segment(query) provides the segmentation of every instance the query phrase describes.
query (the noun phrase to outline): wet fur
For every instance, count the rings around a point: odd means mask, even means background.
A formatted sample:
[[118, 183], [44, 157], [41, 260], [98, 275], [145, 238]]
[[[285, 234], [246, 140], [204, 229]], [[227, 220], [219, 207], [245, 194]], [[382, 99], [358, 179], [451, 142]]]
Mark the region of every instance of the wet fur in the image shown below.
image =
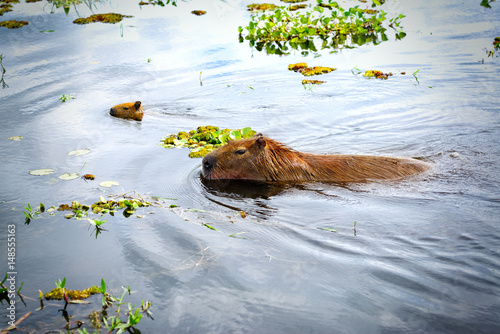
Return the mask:
[[144, 115], [144, 111], [139, 100], [135, 102], [125, 103], [113, 106], [110, 110], [110, 115], [120, 118], [137, 120], [138, 121], [142, 121], [143, 115]]
[[231, 142], [215, 150], [203, 158], [202, 175], [209, 180], [226, 179], [243, 179], [261, 181], [288, 181], [297, 182], [310, 181], [333, 182], [357, 182], [375, 180], [395, 180], [426, 171], [430, 168], [429, 164], [415, 159], [357, 155], [321, 155], [299, 152], [271, 139], [259, 134], [251, 138]]

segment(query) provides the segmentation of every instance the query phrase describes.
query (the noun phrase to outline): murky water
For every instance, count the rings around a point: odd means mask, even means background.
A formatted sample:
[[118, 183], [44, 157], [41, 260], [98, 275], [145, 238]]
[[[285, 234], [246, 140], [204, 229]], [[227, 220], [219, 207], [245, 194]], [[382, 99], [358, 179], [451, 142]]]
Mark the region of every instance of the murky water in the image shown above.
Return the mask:
[[[383, 8], [389, 13], [404, 13], [405, 38], [338, 52], [320, 51], [321, 57], [302, 57], [299, 51], [285, 57], [266, 55], [238, 42], [238, 26], [249, 24], [248, 1], [190, 1], [164, 6], [140, 6], [135, 1], [108, 1], [71, 7], [68, 15], [45, 1], [20, 4], [1, 18], [30, 20], [30, 25], [17, 30], [0, 28], [0, 45], [7, 88], [0, 90], [2, 125], [0, 129], [1, 184], [0, 195], [2, 268], [7, 267], [7, 225], [16, 225], [16, 281], [25, 296], [37, 298], [39, 289], [46, 293], [64, 276], [70, 289], [82, 289], [105, 279], [110, 291], [119, 297], [122, 284], [138, 292], [127, 300], [139, 305], [141, 300], [153, 301], [153, 320], [144, 318], [138, 327], [142, 332], [207, 333], [395, 333], [497, 333], [500, 329], [500, 219], [500, 131], [499, 58], [486, 55], [500, 31], [500, 4], [491, 3], [492, 9], [482, 7], [479, 0], [456, 4], [448, 1], [387, 1]], [[189, 159], [187, 149], [167, 150], [157, 144], [162, 136], [208, 124], [226, 128], [250, 127], [299, 150], [317, 153], [364, 154], [417, 157], [433, 163], [432, 173], [400, 182], [341, 185], [313, 184], [282, 188], [239, 183], [211, 184], [200, 179], [200, 159]], [[60, 212], [24, 224], [23, 206], [43, 203], [48, 207], [77, 200], [88, 205], [107, 195], [134, 191], [143, 196], [162, 196], [161, 206], [141, 208], [131, 217], [105, 215], [104, 231], [96, 238], [88, 221], [66, 220]], [[17, 298], [17, 319], [31, 310], [32, 314], [18, 326], [27, 330], [62, 330], [65, 322], [56, 303], [36, 312], [39, 302], [25, 298], [26, 306]], [[339, 69], [320, 78], [328, 83], [304, 90], [301, 75], [287, 70], [288, 64], [300, 62]], [[107, 114], [113, 104], [141, 100], [147, 112], [141, 123], [113, 118]], [[111, 12], [134, 15], [115, 25], [97, 23], [81, 26], [71, 23], [76, 17]], [[361, 70], [378, 69], [396, 74], [387, 80], [369, 80], [350, 71], [356, 67]], [[92, 306], [69, 305], [69, 311], [78, 321], [100, 306], [100, 300], [94, 297]], [[95, 181], [57, 179], [60, 174], [74, 172], [95, 174]], [[54, 175], [31, 176], [29, 170], [53, 167]], [[7, 303], [2, 302], [0, 328], [7, 327]], [[89, 148], [92, 153], [78, 157], [66, 155], [70, 150]], [[115, 180], [121, 185], [108, 189], [98, 186], [104, 180]], [[207, 10], [205, 17], [190, 14], [193, 9]], [[58, 98], [64, 94], [76, 97], [63, 103]], [[21, 141], [6, 140], [13, 136], [24, 136]]]

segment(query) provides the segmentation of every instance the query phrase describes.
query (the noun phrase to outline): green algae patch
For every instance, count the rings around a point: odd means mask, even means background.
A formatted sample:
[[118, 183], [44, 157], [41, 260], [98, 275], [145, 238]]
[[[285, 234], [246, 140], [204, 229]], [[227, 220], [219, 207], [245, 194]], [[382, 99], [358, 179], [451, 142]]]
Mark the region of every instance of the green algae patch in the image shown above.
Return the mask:
[[383, 79], [385, 80], [389, 78], [387, 77], [394, 75], [391, 73], [383, 73], [382, 71], [376, 70], [368, 70], [362, 75], [365, 77], [372, 78]]
[[242, 139], [251, 137], [257, 133], [249, 127], [234, 130], [228, 129], [220, 129], [214, 126], [201, 126], [188, 132], [182, 131], [177, 134], [170, 135], [161, 139], [160, 145], [166, 148], [181, 148], [186, 147], [190, 149], [189, 157], [194, 158], [201, 158], [213, 150], [221, 146], [225, 145], [228, 141]]
[[27, 21], [23, 21], [12, 20], [8, 21], [4, 21], [0, 22], [0, 26], [2, 27], [6, 27], [9, 29], [14, 29], [24, 27], [22, 26], [27, 25], [30, 23]]
[[90, 16], [86, 18], [79, 18], [74, 20], [73, 23], [82, 25], [97, 22], [108, 23], [112, 23], [112, 24], [120, 22], [124, 18], [129, 18], [134, 16], [114, 13], [108, 13], [106, 14], [95, 14]]
[[321, 66], [309, 67], [308, 68], [307, 63], [299, 63], [295, 64], [290, 64], [288, 67], [289, 70], [293, 70], [293, 71], [302, 73], [305, 76], [310, 76], [319, 75], [327, 73], [329, 73], [336, 70], [336, 68], [327, 67]]
[[[74, 299], [79, 300], [88, 298], [94, 294], [98, 294], [101, 292], [99, 288], [95, 286], [93, 286], [83, 290], [66, 290], [66, 294], [70, 299]], [[55, 288], [50, 292], [44, 294], [45, 300], [62, 300], [64, 297], [63, 289], [59, 288]]]
[[296, 3], [305, 2], [308, 0], [281, 0], [282, 2], [289, 3]]
[[253, 11], [251, 12], [258, 11], [266, 11], [275, 10], [279, 7], [274, 4], [267, 3], [264, 3], [260, 4], [251, 4], [247, 5], [248, 11]]

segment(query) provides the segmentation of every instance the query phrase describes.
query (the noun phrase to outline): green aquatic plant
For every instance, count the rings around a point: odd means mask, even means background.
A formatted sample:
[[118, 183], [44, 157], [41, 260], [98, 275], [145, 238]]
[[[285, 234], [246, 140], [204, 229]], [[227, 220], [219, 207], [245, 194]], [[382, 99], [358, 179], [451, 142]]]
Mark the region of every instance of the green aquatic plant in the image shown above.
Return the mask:
[[[325, 8], [321, 6], [314, 7], [312, 11], [292, 13], [290, 9], [284, 6], [276, 8], [274, 12], [252, 13], [250, 23], [245, 27], [247, 34], [243, 39], [243, 28], [239, 26], [240, 42], [244, 39], [249, 40], [251, 47], [255, 47], [259, 51], [265, 50], [269, 54], [287, 54], [294, 50], [301, 50], [305, 56], [309, 51], [317, 52], [316, 42], [321, 41], [321, 49], [328, 48], [338, 49], [342, 47], [349, 47], [349, 43], [360, 45], [370, 42], [377, 44], [381, 41], [388, 40], [384, 32], [388, 29], [383, 25], [387, 18], [387, 13], [382, 10], [378, 11], [367, 11], [356, 6], [345, 10], [336, 2], [331, 1], [328, 5], [329, 11], [325, 13]], [[389, 26], [396, 30], [396, 38], [403, 38], [405, 34], [402, 30], [401, 21], [405, 16], [401, 14], [389, 20]]]
[[148, 2], [142, 1], [139, 2], [140, 7], [141, 6], [146, 5], [158, 5], [162, 7], [166, 6], [164, 5], [172, 4], [173, 6], [177, 6], [177, 0], [164, 0], [166, 1], [158, 0], [149, 0]]
[[190, 148], [189, 158], [199, 158], [204, 156], [216, 148], [226, 144], [230, 140], [249, 138], [257, 133], [249, 127], [234, 130], [226, 129], [219, 130], [219, 128], [214, 126], [201, 126], [194, 130], [194, 129], [189, 132], [182, 131], [177, 134], [172, 134], [167, 137], [161, 138], [161, 143], [160, 145], [166, 148], [178, 148], [185, 147]]
[[76, 98], [70, 95], [63, 94], [59, 99], [60, 100], [62, 101], [60, 102], [65, 102], [72, 99], [74, 99]]
[[74, 20], [73, 23], [82, 25], [85, 24], [97, 22], [110, 23], [114, 24], [120, 22], [123, 18], [127, 18], [134, 17], [130, 15], [126, 15], [115, 13], [108, 13], [106, 14], [94, 14], [86, 18], [79, 18]]
[[23, 208], [27, 211], [23, 211], [24, 214], [26, 218], [25, 223], [28, 226], [31, 221], [32, 220], [37, 219], [41, 213], [45, 212], [45, 207], [43, 203], [40, 203], [40, 205], [38, 208], [34, 209], [32, 209], [30, 204], [28, 202], [27, 207], [25, 207]]
[[382, 79], [388, 79], [388, 77], [394, 75], [391, 73], [383, 73], [382, 71], [376, 70], [367, 70], [363, 75], [364, 77]]
[[249, 11], [253, 11], [251, 12], [260, 11], [265, 11], [274, 10], [278, 8], [278, 6], [274, 4], [267, 3], [257, 4], [253, 3], [255, 4], [251, 4], [247, 5], [248, 12]]
[[29, 22], [27, 21], [23, 21], [11, 20], [9, 21], [1, 21], [0, 23], [0, 27], [6, 27], [9, 29], [14, 29], [23, 27], [25, 25], [29, 25]]

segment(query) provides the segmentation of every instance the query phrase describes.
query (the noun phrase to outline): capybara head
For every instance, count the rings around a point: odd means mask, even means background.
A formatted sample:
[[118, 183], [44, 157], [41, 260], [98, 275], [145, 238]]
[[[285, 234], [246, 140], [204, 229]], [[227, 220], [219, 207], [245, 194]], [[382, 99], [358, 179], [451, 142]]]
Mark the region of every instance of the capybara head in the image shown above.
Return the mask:
[[202, 164], [202, 176], [209, 180], [230, 179], [237, 179], [261, 181], [271, 181], [282, 180], [284, 175], [291, 175], [285, 179], [293, 180], [295, 175], [301, 167], [307, 169], [301, 158], [301, 153], [294, 151], [279, 143], [258, 133], [251, 138], [231, 141], [226, 145], [220, 147], [206, 155], [203, 159]]
[[113, 106], [110, 110], [110, 115], [121, 118], [127, 119], [131, 119], [141, 121], [143, 117], [144, 111], [139, 100], [135, 102], [125, 103]]

